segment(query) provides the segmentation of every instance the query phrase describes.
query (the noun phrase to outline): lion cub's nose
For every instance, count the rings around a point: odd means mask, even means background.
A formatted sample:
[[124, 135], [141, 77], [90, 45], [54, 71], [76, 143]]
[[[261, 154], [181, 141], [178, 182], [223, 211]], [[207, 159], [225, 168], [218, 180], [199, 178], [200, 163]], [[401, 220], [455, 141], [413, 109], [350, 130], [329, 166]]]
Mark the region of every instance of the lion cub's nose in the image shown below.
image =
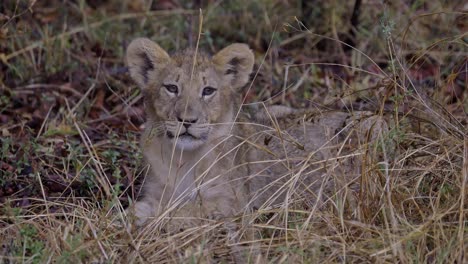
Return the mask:
[[191, 126], [192, 124], [196, 123], [198, 119], [197, 118], [193, 118], [193, 119], [177, 117], [178, 121], [183, 123], [184, 127], [187, 128]]

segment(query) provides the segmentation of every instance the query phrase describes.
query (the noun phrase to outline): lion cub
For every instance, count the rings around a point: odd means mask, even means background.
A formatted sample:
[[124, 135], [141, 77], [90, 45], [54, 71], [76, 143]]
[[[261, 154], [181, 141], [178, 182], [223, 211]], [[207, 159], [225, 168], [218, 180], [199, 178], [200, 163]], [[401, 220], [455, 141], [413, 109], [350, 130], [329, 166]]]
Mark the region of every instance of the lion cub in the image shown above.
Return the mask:
[[[301, 198], [300, 192], [314, 199], [318, 196], [316, 190], [326, 185], [331, 175], [336, 175], [336, 156], [346, 149], [343, 145], [335, 147], [338, 140], [345, 138], [343, 131], [348, 129], [356, 117], [347, 113], [327, 112], [294, 115], [295, 110], [279, 107], [266, 109], [256, 115], [255, 122], [240, 110], [240, 89], [247, 84], [254, 65], [254, 55], [246, 44], [231, 44], [211, 57], [188, 49], [170, 56], [160, 46], [148, 39], [140, 38], [132, 41], [127, 50], [126, 58], [131, 76], [141, 89], [144, 97], [147, 120], [141, 144], [145, 159], [149, 167], [144, 184], [144, 196], [133, 206], [140, 225], [149, 218], [174, 216], [217, 219], [233, 216], [252, 209], [278, 204], [287, 199]], [[350, 167], [340, 167], [341, 174], [356, 174]], [[283, 116], [281, 120], [275, 117], [275, 112]]]
[[160, 46], [148, 39], [140, 38], [132, 41], [127, 50], [126, 58], [131, 76], [142, 90], [144, 97], [147, 120], [141, 141], [141, 145], [149, 170], [144, 185], [144, 197], [135, 204], [135, 213], [140, 222], [144, 222], [146, 218], [163, 214], [179, 206], [176, 215], [218, 218], [233, 215], [241, 211], [247, 202], [246, 180], [241, 178], [248, 175], [248, 166], [237, 167], [246, 157], [239, 154], [239, 149], [244, 148], [238, 135], [241, 129], [233, 124], [239, 109], [238, 90], [247, 83], [254, 64], [254, 55], [246, 44], [233, 44], [222, 50], [212, 57], [189, 50], [178, 53], [170, 57]]

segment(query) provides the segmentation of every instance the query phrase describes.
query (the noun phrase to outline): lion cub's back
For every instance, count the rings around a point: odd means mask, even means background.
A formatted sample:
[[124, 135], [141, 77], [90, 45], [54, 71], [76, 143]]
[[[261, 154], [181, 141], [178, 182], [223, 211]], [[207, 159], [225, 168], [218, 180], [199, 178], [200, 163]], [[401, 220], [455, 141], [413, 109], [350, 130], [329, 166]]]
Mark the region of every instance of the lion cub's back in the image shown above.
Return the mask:
[[[256, 207], [266, 206], [282, 202], [286, 196], [293, 199], [304, 199], [309, 202], [315, 202], [321, 188], [328, 190], [333, 186], [336, 179], [342, 180], [345, 176], [350, 181], [359, 175], [359, 167], [356, 163], [359, 159], [349, 154], [357, 151], [357, 142], [361, 141], [365, 129], [369, 129], [376, 121], [372, 121], [373, 113], [367, 112], [350, 113], [333, 111], [331, 112], [289, 114], [270, 122], [270, 128], [264, 129], [258, 143], [261, 147], [257, 150], [258, 165], [254, 165], [254, 177], [252, 177], [252, 189]], [[383, 123], [379, 123], [379, 127], [384, 127]]]

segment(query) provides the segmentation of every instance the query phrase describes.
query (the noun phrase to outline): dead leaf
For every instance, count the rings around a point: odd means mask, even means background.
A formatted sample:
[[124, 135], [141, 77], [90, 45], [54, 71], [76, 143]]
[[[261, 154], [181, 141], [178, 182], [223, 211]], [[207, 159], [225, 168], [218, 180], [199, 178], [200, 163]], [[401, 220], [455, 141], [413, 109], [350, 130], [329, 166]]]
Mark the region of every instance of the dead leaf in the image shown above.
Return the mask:
[[0, 39], [7, 39], [8, 32], [8, 28], [0, 28]]
[[2, 13], [0, 13], [0, 21], [3, 21], [11, 19], [10, 18], [10, 17]]

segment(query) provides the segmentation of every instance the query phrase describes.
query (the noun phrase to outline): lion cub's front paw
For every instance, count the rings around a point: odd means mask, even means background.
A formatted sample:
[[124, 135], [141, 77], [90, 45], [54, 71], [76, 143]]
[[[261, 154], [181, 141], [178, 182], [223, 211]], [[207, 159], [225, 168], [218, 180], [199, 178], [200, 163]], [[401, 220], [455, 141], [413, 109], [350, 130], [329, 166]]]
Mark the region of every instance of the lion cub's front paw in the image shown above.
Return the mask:
[[165, 228], [169, 233], [175, 233], [179, 232], [195, 227], [200, 226], [203, 222], [198, 211], [193, 208], [189, 207], [181, 207], [171, 214], [170, 219]]
[[172, 234], [180, 232], [196, 227], [200, 226], [202, 222], [197, 219], [192, 218], [188, 217], [173, 217], [175, 218], [171, 218], [170, 222], [168, 222], [165, 228], [167, 232]]
[[234, 207], [225, 207], [220, 210], [219, 205], [215, 203], [207, 203], [209, 204], [205, 204], [203, 208], [202, 207], [203, 215], [207, 218], [211, 220], [222, 220], [229, 217], [235, 216], [237, 211]]
[[154, 216], [155, 212], [155, 211], [152, 205], [147, 202], [143, 201], [139, 201], [134, 204], [135, 205], [127, 209], [127, 213], [131, 214], [130, 215], [130, 216], [134, 215], [136, 219], [135, 220], [135, 225], [137, 226], [141, 226], [145, 224], [150, 218]]

